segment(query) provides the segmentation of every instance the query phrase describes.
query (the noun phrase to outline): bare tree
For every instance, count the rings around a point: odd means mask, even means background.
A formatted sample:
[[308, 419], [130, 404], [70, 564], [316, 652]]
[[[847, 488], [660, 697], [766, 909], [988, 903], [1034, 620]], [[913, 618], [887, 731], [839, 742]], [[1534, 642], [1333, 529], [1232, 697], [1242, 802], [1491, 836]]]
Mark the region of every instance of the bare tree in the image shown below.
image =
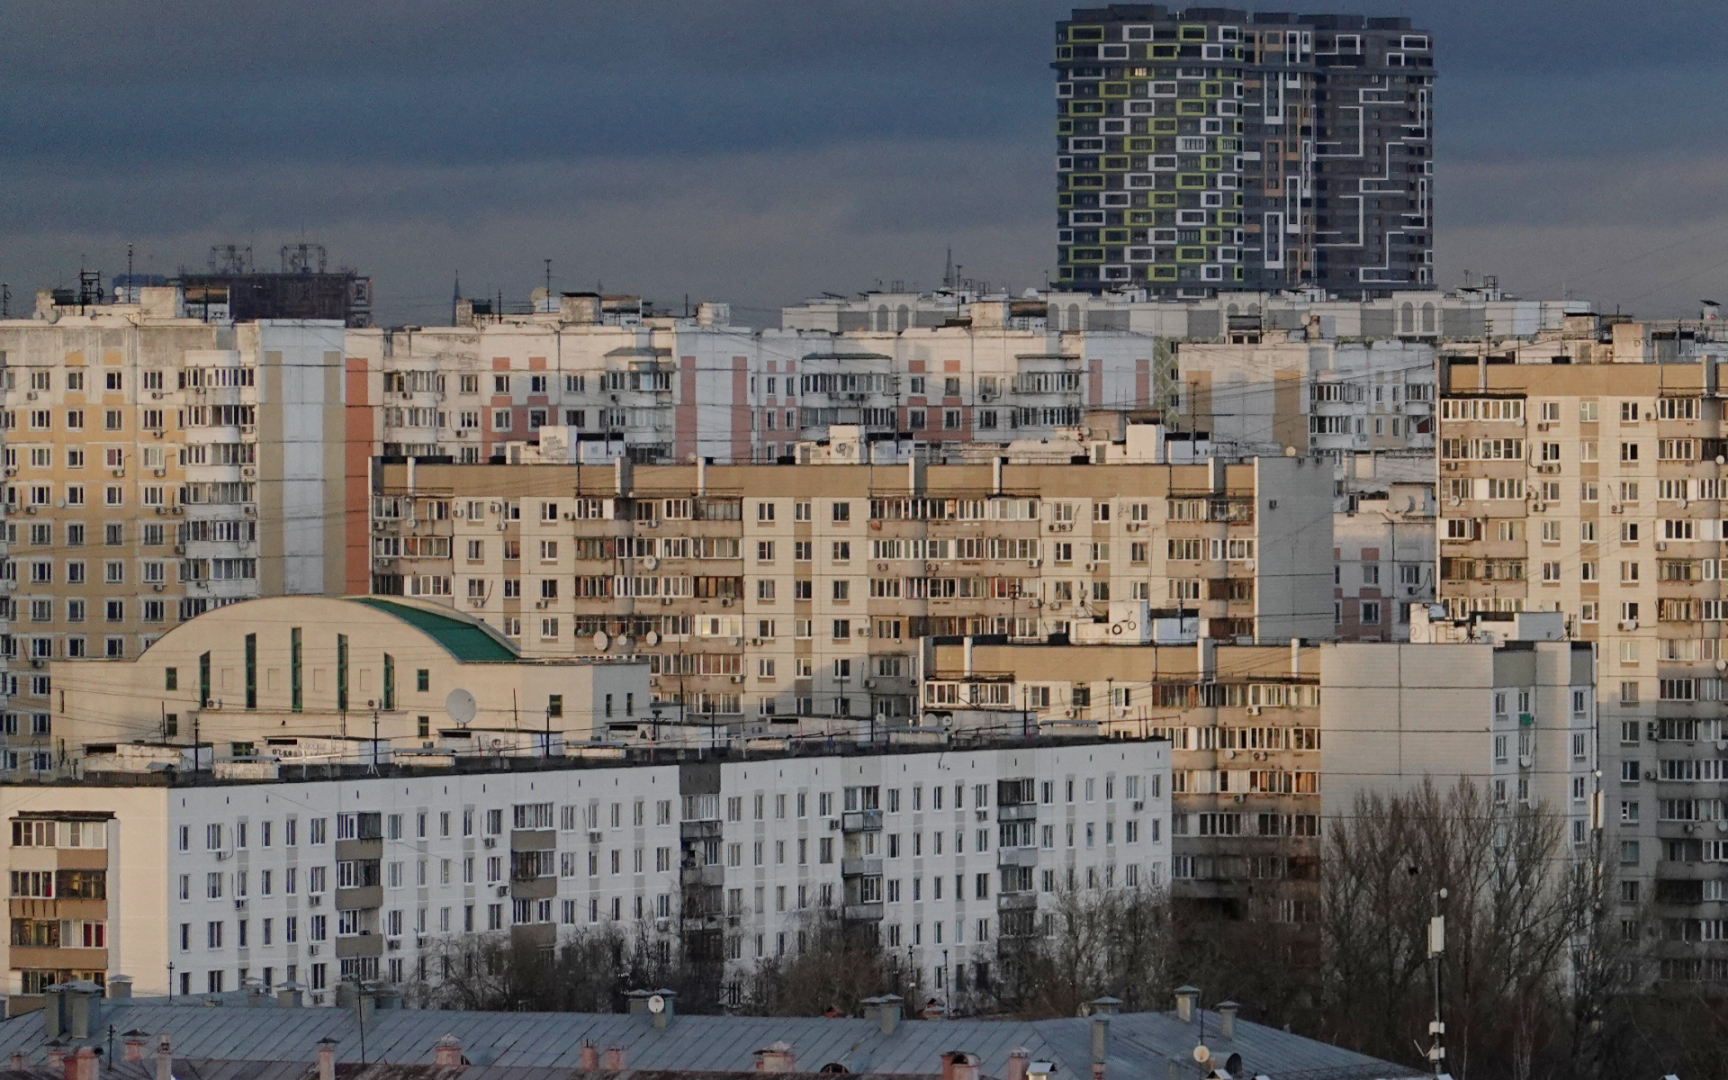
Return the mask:
[[1027, 933], [999, 936], [996, 949], [998, 976], [992, 993], [998, 1004], [1024, 1016], [1075, 1016], [1084, 1003], [1105, 995], [1121, 998], [1129, 1010], [1160, 1008], [1174, 988], [1175, 934], [1168, 894], [1145, 886], [1102, 890], [1058, 892], [1041, 912], [1042, 924], [1028, 924]]
[[899, 994], [910, 1004], [923, 1000], [917, 969], [878, 942], [874, 927], [845, 923], [833, 909], [815, 909], [804, 914], [795, 933], [795, 948], [786, 954], [762, 959], [744, 981], [738, 1008], [747, 1013], [782, 1016], [819, 1015], [831, 1009], [850, 1014], [861, 999], [890, 993]]

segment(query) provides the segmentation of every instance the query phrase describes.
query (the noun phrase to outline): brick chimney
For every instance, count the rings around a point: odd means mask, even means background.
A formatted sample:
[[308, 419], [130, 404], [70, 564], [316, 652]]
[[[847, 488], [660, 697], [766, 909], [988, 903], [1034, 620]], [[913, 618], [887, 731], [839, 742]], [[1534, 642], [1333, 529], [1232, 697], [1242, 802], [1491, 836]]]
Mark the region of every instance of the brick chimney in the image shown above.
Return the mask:
[[95, 1048], [88, 1046], [79, 1047], [65, 1062], [64, 1069], [65, 1080], [97, 1080], [97, 1058]]
[[1005, 1069], [1004, 1080], [1027, 1080], [1030, 1061], [1030, 1049], [1023, 1047], [1017, 1047], [1010, 1051]]
[[944, 1052], [941, 1058], [941, 1070], [942, 1080], [980, 1080], [980, 1060], [976, 1055], [962, 1051]]
[[49, 1069], [57, 1070], [64, 1068], [66, 1059], [64, 1047], [56, 1041], [48, 1044], [45, 1053], [45, 1063]]
[[433, 1042], [433, 1062], [435, 1066], [442, 1067], [459, 1068], [464, 1064], [461, 1041], [452, 1035], [447, 1034]]
[[777, 1041], [754, 1052], [755, 1060], [753, 1071], [767, 1073], [795, 1072], [795, 1055], [791, 1045], [783, 1041]]
[[124, 1060], [128, 1062], [142, 1062], [145, 1057], [145, 1048], [147, 1041], [142, 1033], [134, 1031], [126, 1034], [124, 1038]]
[[579, 1052], [579, 1070], [590, 1072], [599, 1070], [599, 1050], [592, 1042], [583, 1042]]
[[625, 1061], [625, 1049], [620, 1046], [607, 1047], [601, 1057], [601, 1068], [610, 1071], [623, 1071]]
[[335, 1040], [327, 1037], [317, 1043], [317, 1074], [318, 1080], [334, 1080], [335, 1074], [335, 1049], [337, 1044]]
[[172, 1064], [173, 1060], [170, 1041], [167, 1035], [163, 1035], [159, 1039], [155, 1057], [155, 1080], [174, 1080], [172, 1073]]
[[1239, 1005], [1233, 1001], [1224, 1001], [1215, 1007], [1220, 1017], [1220, 1034], [1223, 1039], [1234, 1040], [1234, 1027], [1239, 1009]]

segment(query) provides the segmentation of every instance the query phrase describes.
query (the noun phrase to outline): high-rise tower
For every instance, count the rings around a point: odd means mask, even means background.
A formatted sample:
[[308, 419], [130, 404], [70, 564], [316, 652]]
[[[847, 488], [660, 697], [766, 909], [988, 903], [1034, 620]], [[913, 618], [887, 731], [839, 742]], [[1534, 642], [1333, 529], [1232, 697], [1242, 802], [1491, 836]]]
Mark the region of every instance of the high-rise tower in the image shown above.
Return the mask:
[[1056, 30], [1058, 181], [1058, 282], [1081, 290], [1145, 288], [1159, 295], [1200, 296], [1221, 290], [1315, 288], [1351, 298], [1432, 287], [1432, 38], [1405, 19], [1116, 5], [1075, 10]]

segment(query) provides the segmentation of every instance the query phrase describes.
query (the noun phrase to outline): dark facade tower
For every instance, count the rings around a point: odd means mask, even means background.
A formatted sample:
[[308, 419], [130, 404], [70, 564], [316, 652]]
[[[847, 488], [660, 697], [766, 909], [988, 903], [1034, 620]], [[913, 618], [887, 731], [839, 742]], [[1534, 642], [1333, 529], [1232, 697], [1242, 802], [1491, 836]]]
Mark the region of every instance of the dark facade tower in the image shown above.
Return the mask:
[[1432, 38], [1403, 19], [1115, 5], [1074, 11], [1056, 30], [1058, 181], [1058, 285], [1088, 292], [1140, 287], [1162, 296], [1205, 296], [1221, 290], [1315, 288], [1351, 298], [1433, 287], [1432, 246]]

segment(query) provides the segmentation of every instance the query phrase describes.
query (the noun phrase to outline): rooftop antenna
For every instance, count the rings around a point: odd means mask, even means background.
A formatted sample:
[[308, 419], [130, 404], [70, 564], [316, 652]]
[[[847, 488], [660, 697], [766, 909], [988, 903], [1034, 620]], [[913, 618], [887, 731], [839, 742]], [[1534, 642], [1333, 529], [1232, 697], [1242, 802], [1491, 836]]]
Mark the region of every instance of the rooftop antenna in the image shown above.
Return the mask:
[[451, 324], [455, 326], [457, 312], [461, 299], [461, 295], [459, 273], [458, 269], [454, 274], [454, 281], [451, 314]]
[[9, 318], [9, 303], [11, 296], [9, 283], [0, 282], [0, 319], [5, 319]]
[[129, 292], [135, 288], [135, 283], [133, 279], [134, 267], [134, 245], [129, 243], [127, 247], [127, 267], [126, 286]]
[[552, 259], [547, 258], [543, 260], [545, 268], [545, 284], [546, 296], [549, 302], [552, 295]]
[[952, 256], [952, 249], [951, 245], [947, 248], [947, 252], [943, 282], [945, 287], [954, 287], [956, 272]]

